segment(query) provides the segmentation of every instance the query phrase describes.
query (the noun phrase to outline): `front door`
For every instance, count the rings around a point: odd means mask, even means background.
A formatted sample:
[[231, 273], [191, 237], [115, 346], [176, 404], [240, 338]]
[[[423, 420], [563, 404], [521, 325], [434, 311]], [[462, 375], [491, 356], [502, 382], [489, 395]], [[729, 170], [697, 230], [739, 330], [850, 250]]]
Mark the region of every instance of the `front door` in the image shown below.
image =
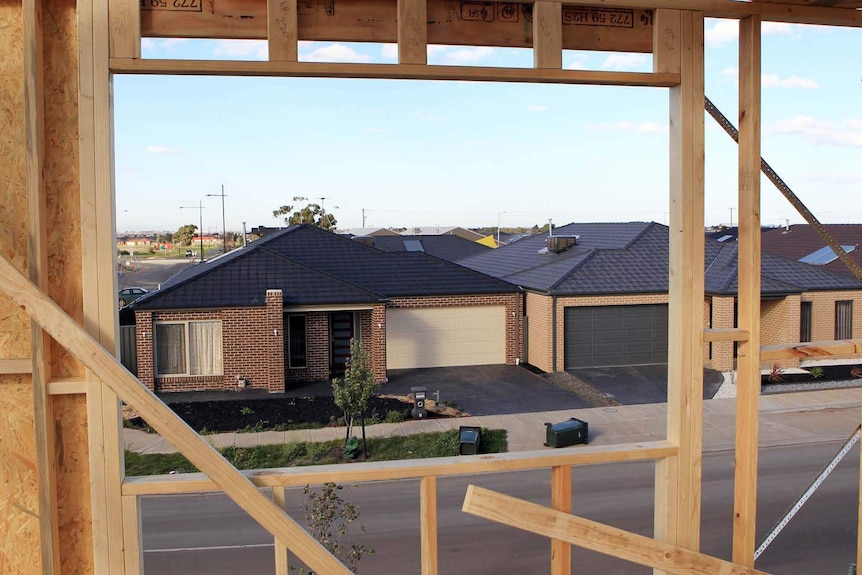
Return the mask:
[[330, 369], [331, 375], [340, 375], [344, 373], [346, 367], [346, 363], [350, 356], [350, 341], [354, 336], [354, 312], [334, 312], [330, 314]]

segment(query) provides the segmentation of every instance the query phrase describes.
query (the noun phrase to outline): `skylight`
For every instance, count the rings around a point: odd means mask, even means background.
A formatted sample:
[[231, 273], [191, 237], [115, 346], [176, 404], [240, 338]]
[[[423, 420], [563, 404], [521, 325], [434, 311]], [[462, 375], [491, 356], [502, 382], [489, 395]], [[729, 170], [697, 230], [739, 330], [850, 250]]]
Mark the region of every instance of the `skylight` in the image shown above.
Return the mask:
[[[800, 262], [815, 265], [825, 265], [839, 258], [837, 255], [828, 245], [814, 252], [799, 259]], [[850, 253], [856, 250], [857, 245], [841, 245], [845, 252]]]
[[724, 235], [717, 239], [718, 242], [725, 242], [734, 238], [734, 237], [735, 236], [727, 234], [729, 235]]
[[423, 252], [425, 251], [423, 246], [421, 240], [404, 240], [404, 246], [406, 251], [417, 252]]

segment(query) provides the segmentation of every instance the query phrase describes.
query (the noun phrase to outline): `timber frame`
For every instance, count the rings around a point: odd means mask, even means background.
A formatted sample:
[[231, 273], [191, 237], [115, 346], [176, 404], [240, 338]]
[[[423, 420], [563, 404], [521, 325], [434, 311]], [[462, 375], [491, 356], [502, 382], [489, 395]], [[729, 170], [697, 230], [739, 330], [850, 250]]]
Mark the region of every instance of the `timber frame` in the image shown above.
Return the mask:
[[[471, 486], [463, 510], [551, 537], [552, 575], [571, 573], [569, 545], [581, 545], [653, 567], [657, 573], [754, 573], [760, 358], [830, 355], [862, 348], [862, 340], [760, 348], [760, 23], [770, 21], [861, 27], [860, 2], [768, 3], [721, 0], [619, 0], [585, 0], [572, 4], [551, 0], [520, 0], [482, 5], [489, 11], [470, 18], [470, 3], [451, 0], [355, 0], [335, 8], [335, 0], [219, 0], [202, 7], [199, 0], [0, 0], [0, 171], [2, 175], [0, 220], [0, 459], [0, 533], [5, 533], [0, 572], [134, 574], [142, 572], [139, 501], [141, 494], [223, 490], [276, 537], [277, 573], [286, 573], [288, 549], [321, 574], [349, 572], [282, 511], [286, 486], [320, 482], [420, 478], [422, 575], [437, 574], [437, 476], [546, 467], [552, 468], [551, 508], [542, 508]], [[589, 447], [565, 454], [522, 453], [452, 459], [239, 473], [116, 361], [117, 337], [111, 83], [112, 74], [160, 74], [379, 78], [647, 86], [670, 90], [670, 191], [669, 390], [667, 440], [647, 444]], [[740, 19], [739, 82], [739, 329], [705, 330], [702, 321], [704, 290], [704, 16]], [[703, 341], [739, 341], [733, 564], [700, 554]], [[643, 459], [656, 461], [654, 540], [571, 517], [571, 466]], [[119, 399], [129, 404], [206, 474], [152, 478], [126, 478], [123, 471]], [[264, 62], [141, 60], [141, 37], [178, 37], [267, 39], [270, 59]], [[533, 69], [429, 66], [426, 57], [428, 43], [526, 47], [534, 49]], [[397, 42], [399, 64], [338, 64], [298, 62], [299, 40]], [[655, 69], [650, 73], [562, 70], [562, 49], [652, 52]], [[627, 19], [624, 28], [577, 26], [578, 20], [612, 12]], [[273, 487], [273, 501], [261, 495], [260, 486]], [[452, 7], [462, 16], [446, 19]]]

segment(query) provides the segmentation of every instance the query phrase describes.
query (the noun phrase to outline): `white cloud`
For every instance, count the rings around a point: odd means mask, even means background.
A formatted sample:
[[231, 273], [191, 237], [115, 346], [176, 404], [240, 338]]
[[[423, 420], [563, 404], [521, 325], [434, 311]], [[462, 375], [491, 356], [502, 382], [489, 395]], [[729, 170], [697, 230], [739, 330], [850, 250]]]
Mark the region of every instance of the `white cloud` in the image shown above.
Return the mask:
[[180, 38], [165, 38], [161, 39], [149, 38], [143, 38], [141, 46], [144, 57], [152, 57], [154, 52], [167, 52], [171, 51], [178, 45], [188, 42], [188, 39]]
[[648, 58], [645, 54], [625, 53], [609, 55], [602, 65], [602, 68], [608, 70], [621, 70], [637, 68], [648, 62]]
[[[706, 44], [715, 46], [734, 41], [738, 38], [739, 32], [738, 20], [719, 20], [715, 25], [705, 30], [705, 40]], [[780, 36], [778, 35], [800, 37], [798, 25], [776, 22], [763, 22], [761, 30], [763, 35]]]
[[599, 124], [588, 126], [591, 129], [599, 131], [634, 133], [640, 135], [666, 134], [670, 131], [667, 126], [660, 125], [654, 122], [645, 122], [635, 123], [624, 121], [606, 124]]
[[589, 58], [587, 55], [576, 55], [564, 65], [565, 69], [575, 70], [576, 69], [580, 70], [585, 68]]
[[549, 109], [548, 108], [547, 106], [541, 105], [530, 104], [526, 107], [528, 111], [539, 112], [543, 112]]
[[398, 49], [397, 44], [392, 43], [382, 44], [381, 50], [381, 54], [383, 58], [390, 59], [397, 59], [398, 55]]
[[[816, 89], [820, 86], [817, 81], [812, 79], [795, 76], [787, 77], [783, 77], [777, 74], [762, 74], [761, 79], [762, 88], [778, 88], [791, 89], [795, 88], [804, 89]], [[734, 67], [726, 67], [720, 73], [721, 77], [735, 83], [738, 83], [738, 69]]]
[[792, 119], [780, 121], [767, 129], [768, 132], [780, 134], [798, 135], [812, 143], [842, 147], [862, 147], [862, 120], [854, 119], [845, 120], [844, 126], [837, 125], [829, 121], [816, 120], [808, 116], [801, 115]]
[[162, 145], [150, 145], [144, 150], [148, 153], [159, 154], [175, 154], [180, 152], [180, 148], [176, 147], [170, 147]]
[[370, 56], [357, 52], [351, 48], [338, 43], [335, 43], [317, 48], [303, 55], [302, 60], [314, 62], [367, 62], [371, 60]]
[[268, 59], [268, 50], [266, 41], [258, 40], [218, 40], [212, 54], [229, 59], [236, 59], [241, 58], [245, 59], [264, 60]]
[[484, 47], [467, 47], [450, 50], [445, 50], [438, 53], [442, 58], [443, 62], [447, 64], [466, 65], [474, 63], [489, 58], [495, 54], [494, 48]]

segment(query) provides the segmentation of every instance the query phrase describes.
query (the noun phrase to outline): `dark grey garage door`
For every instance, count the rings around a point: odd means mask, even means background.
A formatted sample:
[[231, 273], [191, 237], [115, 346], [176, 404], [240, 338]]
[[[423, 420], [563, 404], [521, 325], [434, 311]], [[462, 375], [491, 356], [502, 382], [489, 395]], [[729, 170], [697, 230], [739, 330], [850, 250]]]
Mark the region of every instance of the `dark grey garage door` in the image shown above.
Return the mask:
[[658, 364], [667, 363], [667, 338], [668, 326], [667, 304], [655, 305], [606, 306], [598, 307], [565, 307], [565, 369], [592, 367]]

